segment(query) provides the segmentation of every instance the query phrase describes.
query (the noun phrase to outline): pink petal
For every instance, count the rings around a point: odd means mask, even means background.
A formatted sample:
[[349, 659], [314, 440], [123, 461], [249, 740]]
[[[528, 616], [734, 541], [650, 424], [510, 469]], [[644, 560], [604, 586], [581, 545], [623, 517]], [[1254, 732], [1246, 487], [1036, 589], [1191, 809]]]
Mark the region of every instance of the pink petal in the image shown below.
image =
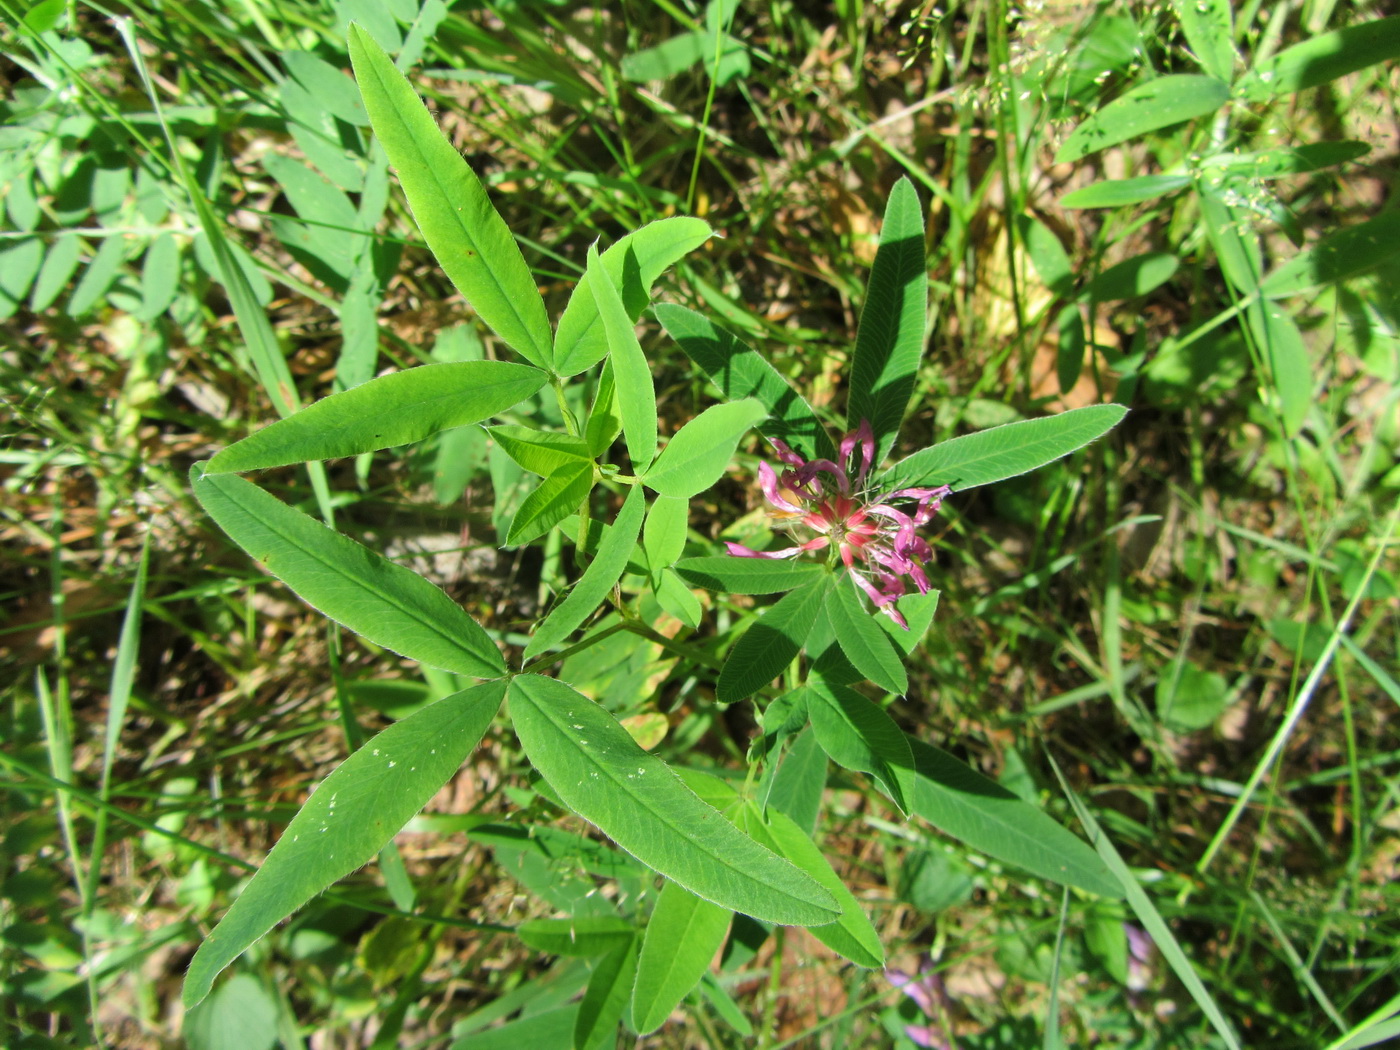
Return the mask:
[[760, 486], [765, 496], [771, 504], [779, 509], [789, 513], [800, 514], [805, 509], [788, 501], [779, 494], [778, 479], [774, 469], [765, 461], [761, 461], [758, 470]]
[[737, 557], [755, 558], [773, 560], [778, 560], [791, 558], [801, 553], [805, 549], [805, 545], [764, 552], [756, 551], [743, 545], [726, 540], [726, 547], [730, 555]]
[[780, 461], [794, 467], [802, 467], [805, 461], [785, 443], [779, 439], [770, 439], [770, 443], [774, 448]]

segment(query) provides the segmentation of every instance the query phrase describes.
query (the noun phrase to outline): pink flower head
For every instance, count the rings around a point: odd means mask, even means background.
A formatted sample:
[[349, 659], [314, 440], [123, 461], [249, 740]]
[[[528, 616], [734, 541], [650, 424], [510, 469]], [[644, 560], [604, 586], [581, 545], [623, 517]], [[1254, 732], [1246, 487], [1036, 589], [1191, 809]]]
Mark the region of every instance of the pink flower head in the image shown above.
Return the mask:
[[779, 525], [813, 535], [796, 546], [761, 552], [733, 542], [726, 543], [731, 556], [786, 560], [807, 551], [826, 549], [845, 566], [855, 584], [883, 611], [904, 629], [908, 625], [893, 603], [913, 586], [921, 595], [931, 588], [923, 566], [932, 556], [931, 548], [916, 530], [930, 520], [952, 488], [903, 488], [876, 495], [865, 488], [874, 461], [876, 442], [868, 419], [840, 442], [837, 461], [822, 459], [807, 461], [780, 440], [772, 440], [782, 471], [763, 461], [759, 467], [759, 485]]

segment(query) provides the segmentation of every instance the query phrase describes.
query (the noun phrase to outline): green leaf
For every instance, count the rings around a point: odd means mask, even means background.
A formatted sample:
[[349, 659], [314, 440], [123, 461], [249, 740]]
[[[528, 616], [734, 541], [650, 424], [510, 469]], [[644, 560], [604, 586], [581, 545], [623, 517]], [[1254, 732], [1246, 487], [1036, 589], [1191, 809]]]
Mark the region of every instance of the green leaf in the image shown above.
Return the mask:
[[671, 496], [659, 496], [653, 503], [644, 524], [642, 544], [652, 576], [653, 586], [659, 586], [662, 570], [674, 564], [682, 552], [686, 541], [689, 505], [687, 499]]
[[78, 266], [84, 242], [76, 232], [68, 231], [55, 237], [44, 257], [42, 265], [30, 291], [30, 309], [37, 313], [47, 309], [67, 285]]
[[1270, 272], [1260, 284], [1260, 293], [1269, 298], [1279, 298], [1298, 294], [1323, 284], [1339, 281], [1379, 265], [1400, 252], [1400, 211], [1391, 210], [1364, 222], [1334, 231], [1309, 248], [1303, 250]]
[[278, 1043], [279, 1008], [277, 1003], [257, 979], [247, 974], [237, 973], [225, 982], [200, 1004], [189, 1011], [184, 1020], [181, 1033], [189, 1050], [269, 1050]]
[[733, 915], [732, 911], [700, 898], [673, 881], [668, 881], [663, 887], [648, 923], [638, 963], [632, 1002], [632, 1020], [638, 1034], [646, 1035], [660, 1027], [679, 1003], [698, 983], [723, 943]]
[[[600, 260], [614, 287], [619, 290], [629, 321], [636, 323], [649, 302], [651, 287], [664, 271], [714, 235], [711, 227], [702, 220], [689, 217], [670, 217], [653, 222], [623, 237], [601, 254]], [[593, 277], [585, 271], [560, 317], [554, 343], [555, 368], [560, 376], [570, 376], [590, 368], [608, 353], [608, 342], [592, 287]]]
[[239, 476], [202, 474], [202, 465], [195, 464], [189, 477], [196, 497], [207, 512], [235, 542], [313, 607], [374, 643], [434, 667], [479, 678], [495, 677], [506, 670], [501, 654], [482, 628], [452, 599], [420, 575], [394, 563], [293, 508]]
[[1025, 474], [1076, 451], [1105, 434], [1125, 417], [1128, 409], [1112, 404], [1082, 407], [1052, 417], [1016, 422], [947, 441], [909, 456], [892, 467], [875, 482], [880, 490], [947, 484], [960, 491]]
[[206, 473], [236, 473], [302, 462], [352, 456], [416, 442], [442, 430], [472, 424], [512, 406], [542, 387], [546, 374], [527, 365], [484, 361], [429, 364], [386, 375], [320, 400], [256, 432], [221, 451], [206, 466]]
[[1056, 318], [1057, 336], [1057, 379], [1061, 393], [1068, 393], [1078, 381], [1084, 364], [1086, 341], [1085, 331], [1079, 304], [1069, 303], [1060, 310]]
[[703, 316], [685, 308], [663, 303], [654, 308], [656, 316], [668, 333], [713, 382], [726, 400], [732, 401], [750, 397], [757, 399], [768, 412], [769, 418], [757, 427], [768, 437], [781, 439], [807, 458], [835, 458], [836, 448], [811, 407], [764, 358], [733, 335], [715, 326]]
[[1274, 179], [1307, 173], [1358, 159], [1371, 151], [1370, 144], [1357, 141], [1327, 141], [1288, 147], [1281, 147], [1246, 153], [1221, 152], [1202, 159], [1200, 165], [1202, 170], [1218, 168], [1232, 175], [1247, 179]]
[[671, 614], [692, 630], [698, 628], [703, 612], [700, 601], [676, 574], [671, 568], [662, 570], [656, 589], [656, 597], [663, 609]]
[[880, 937], [862, 907], [832, 868], [818, 847], [796, 822], [784, 812], [770, 808], [765, 815], [750, 801], [745, 810], [745, 828], [754, 839], [785, 858], [810, 875], [831, 894], [841, 908], [841, 916], [835, 923], [811, 928], [811, 933], [822, 942], [858, 966], [874, 969], [884, 967], [885, 958]]
[[667, 496], [689, 498], [710, 487], [721, 477], [732, 460], [739, 441], [749, 430], [767, 417], [767, 412], [756, 399], [748, 398], [712, 406], [684, 425], [667, 444], [654, 464], [640, 477], [645, 485]]
[[783, 592], [810, 583], [826, 573], [825, 565], [810, 561], [786, 561], [747, 558], [722, 555], [686, 558], [676, 563], [675, 570], [684, 580], [710, 590], [739, 594], [766, 594]]
[[805, 729], [794, 738], [774, 778], [768, 797], [768, 808], [782, 811], [792, 818], [806, 833], [811, 834], [815, 827], [827, 779], [827, 758], [814, 733]]
[[1061, 205], [1068, 208], [1100, 208], [1119, 207], [1152, 199], [1190, 185], [1192, 180], [1190, 175], [1152, 175], [1125, 179], [1100, 181], [1065, 194], [1060, 200]]
[[717, 697], [721, 703], [734, 703], [762, 689], [787, 668], [797, 656], [811, 631], [832, 584], [832, 576], [824, 575], [788, 594], [769, 609], [749, 628], [730, 652], [717, 682]]
[[507, 546], [517, 546], [531, 542], [543, 535], [577, 510], [593, 488], [593, 464], [589, 461], [573, 461], [564, 463], [559, 467], [525, 497], [511, 522], [506, 539]]
[[1227, 85], [1232, 81], [1237, 54], [1234, 44], [1231, 6], [1229, 0], [1172, 0], [1172, 7], [1181, 23], [1188, 45], [1205, 73]]
[[847, 574], [839, 578], [826, 603], [837, 643], [855, 668], [870, 681], [889, 692], [902, 695], [908, 688], [908, 680], [903, 663], [890, 638], [877, 624], [872, 613], [866, 610], [855, 591], [854, 585]]
[[819, 925], [833, 920], [840, 911], [828, 893], [809, 877], [747, 837], [717, 811], [703, 802], [658, 758], [643, 750], [606, 711], [562, 682], [525, 673], [511, 680], [510, 710], [521, 744], [533, 765], [570, 808], [602, 830], [625, 851], [705, 900], [768, 922], [799, 925]]
[[633, 937], [626, 946], [615, 949], [597, 963], [580, 1004], [573, 1037], [573, 1045], [580, 1050], [601, 1050], [615, 1046], [617, 1029], [629, 1005], [636, 972], [640, 938]]
[[1310, 358], [1299, 327], [1278, 303], [1265, 301], [1252, 304], [1246, 311], [1246, 320], [1267, 365], [1269, 380], [1278, 400], [1277, 406], [1287, 435], [1297, 435], [1312, 404], [1313, 377]]
[[1184, 664], [1177, 673], [1164, 675], [1157, 683], [1155, 694], [1157, 715], [1165, 726], [1176, 732], [1189, 732], [1205, 728], [1213, 724], [1224, 712], [1229, 703], [1230, 691], [1224, 675], [1206, 671], [1191, 664]]
[[371, 860], [456, 772], [483, 735], [505, 695], [505, 682], [484, 683], [443, 699], [388, 727], [347, 758], [314, 792], [288, 826], [256, 874], [193, 957], [184, 984], [183, 999], [187, 1009], [206, 997], [216, 975], [276, 924], [332, 884]]
[[543, 300], [517, 244], [468, 164], [440, 131], [415, 91], [378, 44], [358, 25], [349, 27], [349, 54], [372, 126], [398, 176], [419, 227], [442, 268], [479, 316], [505, 343], [542, 369], [552, 364], [552, 335]]
[[587, 273], [594, 275], [590, 285], [602, 321], [613, 366], [619, 412], [624, 437], [634, 471], [644, 473], [655, 458], [657, 442], [657, 411], [655, 386], [648, 362], [640, 346], [631, 320], [611, 279], [601, 275], [602, 267], [595, 246], [589, 246]]
[[1042, 222], [1029, 215], [1019, 215], [1016, 219], [1018, 229], [1037, 274], [1048, 289], [1061, 298], [1068, 298], [1073, 291], [1074, 275], [1073, 266], [1058, 236]]
[[982, 852], [1053, 882], [1074, 886], [1106, 897], [1121, 898], [1122, 890], [1091, 847], [1042, 812], [942, 750], [909, 737], [914, 759], [914, 771], [895, 770], [908, 776], [903, 787], [914, 813], [944, 832]]
[[1181, 122], [1215, 112], [1229, 100], [1230, 90], [1227, 84], [1211, 76], [1188, 74], [1177, 74], [1158, 77], [1134, 88], [1097, 111], [1078, 126], [1058, 149], [1053, 161], [1057, 164], [1074, 162], [1108, 147]]
[[335, 117], [355, 126], [369, 125], [369, 119], [358, 93], [351, 90], [351, 83], [343, 72], [307, 51], [283, 51], [280, 56], [288, 71], [325, 110]]
[[1137, 298], [1145, 295], [1163, 284], [1175, 274], [1179, 266], [1177, 257], [1168, 253], [1144, 253], [1123, 261], [1103, 271], [1085, 286], [1080, 295], [1080, 299], [1107, 302]]
[[585, 438], [593, 458], [601, 457], [610, 447], [621, 431], [622, 425], [617, 402], [617, 393], [612, 360], [607, 360], [599, 378], [597, 392], [585, 426]]
[[600, 543], [595, 557], [568, 595], [541, 623], [525, 648], [523, 657], [527, 660], [565, 639], [593, 613], [622, 574], [640, 533], [645, 505], [644, 495], [640, 487], [634, 486], [629, 492], [611, 528]]
[[180, 288], [180, 257], [179, 248], [172, 233], [166, 232], [156, 238], [147, 250], [142, 272], [142, 303], [135, 315], [141, 321], [150, 323], [164, 313], [174, 299]]
[[526, 470], [541, 476], [548, 476], [563, 467], [576, 467], [583, 463], [591, 466], [592, 456], [587, 443], [582, 439], [568, 434], [542, 431], [529, 427], [514, 425], [501, 425], [487, 428], [488, 433], [508, 456]]
[[527, 920], [516, 927], [516, 935], [530, 948], [551, 954], [584, 957], [602, 955], [627, 946], [636, 937], [637, 928], [631, 921], [615, 916], [581, 916], [577, 917]]
[[854, 431], [864, 419], [871, 423], [877, 442], [874, 464], [880, 464], [892, 446], [913, 392], [917, 372], [924, 345], [928, 291], [923, 214], [917, 193], [907, 177], [901, 177], [893, 188], [885, 212], [879, 246], [869, 280], [850, 371], [847, 428]]
[[827, 682], [818, 674], [810, 682], [808, 708], [813, 730], [821, 747], [833, 761], [844, 768], [866, 773], [878, 780], [902, 812], [909, 814], [913, 798], [905, 789], [914, 767], [914, 761], [907, 738], [885, 711], [873, 702], [848, 687]]
[[1362, 22], [1305, 39], [1265, 60], [1242, 79], [1239, 86], [1243, 97], [1251, 101], [1265, 101], [1276, 96], [1306, 90], [1367, 67], [1400, 58], [1400, 15]]
[[909, 627], [902, 628], [887, 616], [877, 617], [875, 621], [894, 643], [897, 649], [906, 656], [910, 656], [920, 643], [930, 627], [937, 608], [940, 592], [936, 590], [930, 590], [924, 594], [910, 593], [896, 600], [896, 608], [904, 618]]

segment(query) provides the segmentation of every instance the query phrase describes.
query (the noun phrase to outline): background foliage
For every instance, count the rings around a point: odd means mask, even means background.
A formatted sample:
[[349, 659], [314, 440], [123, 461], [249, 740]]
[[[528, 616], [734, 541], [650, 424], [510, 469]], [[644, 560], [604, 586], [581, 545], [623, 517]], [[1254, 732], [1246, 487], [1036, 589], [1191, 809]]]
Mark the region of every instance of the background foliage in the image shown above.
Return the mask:
[[[204, 1005], [182, 1018], [178, 985], [194, 949], [314, 785], [367, 735], [459, 688], [436, 671], [408, 682], [395, 656], [338, 633], [234, 549], [193, 503], [187, 468], [280, 414], [393, 366], [492, 359], [495, 348], [420, 243], [346, 71], [349, 21], [388, 41], [502, 212], [557, 317], [592, 245], [666, 215], [700, 215], [723, 234], [664, 278], [662, 298], [714, 317], [762, 351], [829, 422], [842, 418], [853, 337], [884, 203], [899, 176], [914, 180], [930, 226], [931, 338], [896, 455], [994, 424], [1116, 399], [1134, 409], [1123, 426], [1073, 459], [948, 502], [937, 539], [941, 608], [893, 717], [1073, 828], [1102, 827], [1194, 964], [1217, 1008], [1246, 1043], [1288, 1046], [1358, 1045], [1393, 1032], [1397, 987], [1397, 417], [1394, 23], [1366, 5], [1263, 5], [747, 4], [366, 3], [19, 5], [4, 0], [0, 379], [11, 414], [1, 458], [6, 601], [0, 971], [8, 1045], [223, 1046], [235, 1017], [240, 1047], [542, 1044], [589, 973], [547, 923], [554, 913], [585, 914], [600, 885], [633, 893], [638, 871], [559, 812], [498, 728], [388, 852], [260, 942]], [[913, 1037], [965, 1047], [1211, 1045], [1201, 1008], [1121, 905], [1039, 884], [904, 820], [887, 800], [834, 773], [811, 821], [912, 985], [848, 966], [804, 933], [764, 938], [740, 926], [688, 1012], [645, 1045], [908, 1045]], [[523, 646], [564, 572], [560, 547], [502, 549], [523, 472], [471, 426], [419, 447], [263, 475], [262, 482], [441, 584], [506, 645]], [[655, 642], [622, 633], [568, 661], [567, 674], [620, 717], [652, 721], [656, 752], [726, 775], [759, 732], [747, 708], [715, 705], [715, 678], [676, 670], [681, 624], [657, 613]], [[693, 552], [768, 531], [751, 483], [756, 440], [722, 482], [691, 503]], [[655, 322], [643, 331], [666, 435], [715, 402], [714, 392]], [[558, 426], [560, 404], [542, 395], [518, 421]], [[752, 605], [733, 595], [706, 612], [726, 626]]]

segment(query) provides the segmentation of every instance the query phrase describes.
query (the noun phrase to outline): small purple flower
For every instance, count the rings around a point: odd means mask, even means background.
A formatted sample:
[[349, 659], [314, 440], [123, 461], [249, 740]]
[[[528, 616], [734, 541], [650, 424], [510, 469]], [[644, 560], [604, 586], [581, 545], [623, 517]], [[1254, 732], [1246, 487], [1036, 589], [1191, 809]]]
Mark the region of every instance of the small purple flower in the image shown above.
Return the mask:
[[[923, 566], [932, 557], [931, 547], [915, 530], [929, 522], [951, 487], [898, 489], [877, 495], [864, 488], [875, 456], [875, 439], [869, 421], [865, 420], [840, 442], [837, 462], [825, 459], [807, 461], [778, 439], [770, 440], [784, 469], [780, 473], [763, 461], [758, 470], [760, 487], [773, 510], [769, 513], [782, 527], [816, 534], [791, 548], [760, 552], [737, 543], [726, 543], [731, 555], [782, 560], [825, 548], [840, 558], [856, 585], [882, 610], [904, 629], [908, 625], [893, 603], [908, 592], [910, 583], [923, 595], [931, 588]], [[893, 501], [906, 501], [902, 510]]]
[[905, 1026], [905, 1033], [916, 1045], [933, 1050], [948, 1050], [949, 1045], [939, 1020], [951, 1004], [942, 980], [938, 973], [926, 961], [916, 978], [900, 970], [886, 969], [885, 975], [890, 984], [913, 1000], [930, 1024]]

